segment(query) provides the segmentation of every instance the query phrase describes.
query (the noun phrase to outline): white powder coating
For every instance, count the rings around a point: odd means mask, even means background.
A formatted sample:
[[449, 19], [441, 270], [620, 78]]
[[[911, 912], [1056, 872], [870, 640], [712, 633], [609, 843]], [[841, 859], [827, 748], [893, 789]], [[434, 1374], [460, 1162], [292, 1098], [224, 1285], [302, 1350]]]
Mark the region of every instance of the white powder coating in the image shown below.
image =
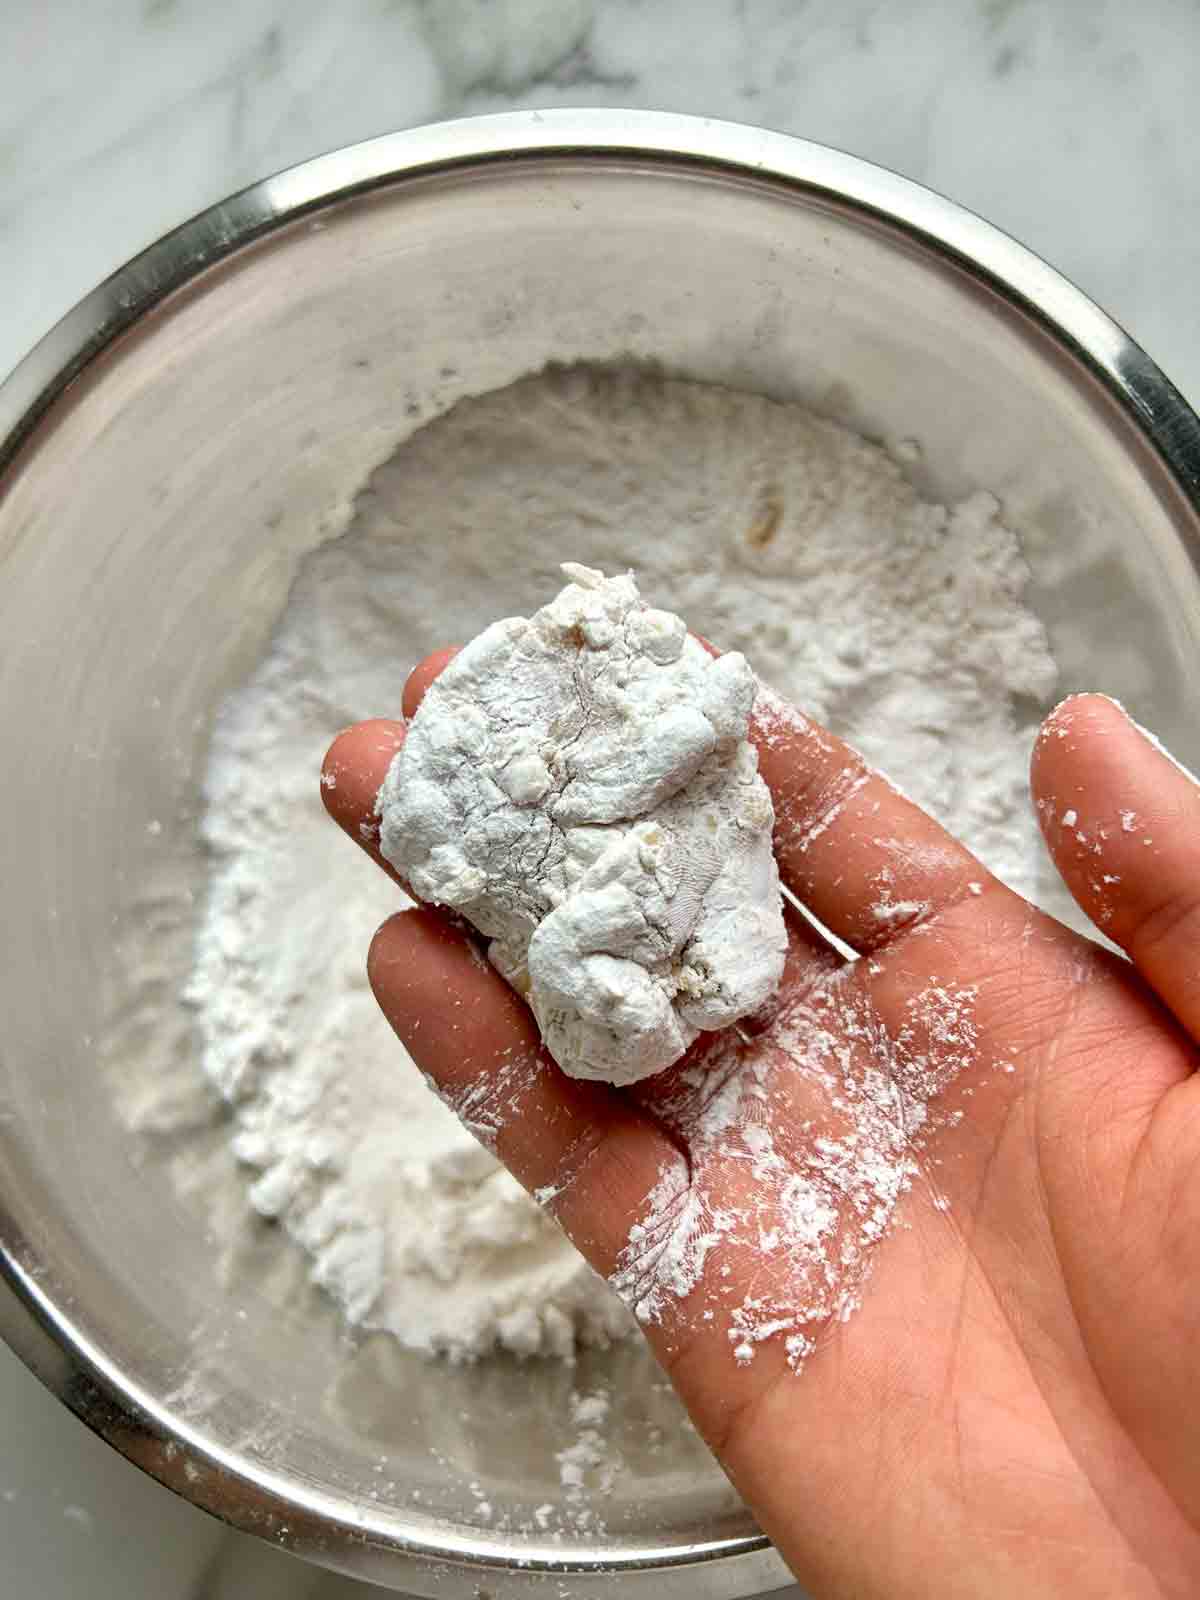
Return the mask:
[[455, 908], [490, 940], [490, 960], [529, 1002], [555, 1060], [573, 1076], [630, 1084], [675, 1062], [702, 1030], [719, 1030], [760, 1007], [779, 985], [786, 947], [779, 880], [770, 844], [775, 811], [746, 734], [757, 685], [741, 653], [712, 657], [674, 614], [645, 606], [632, 575], [612, 576], [567, 563], [568, 586], [533, 616], [496, 622], [462, 650], [429, 688], [378, 796], [382, 852], [422, 900]]
[[[532, 584], [551, 586], [563, 558], [638, 573], [644, 591], [726, 649], [742, 649], [775, 689], [852, 741], [1022, 893], [1037, 895], [1039, 842], [1025, 782], [1036, 707], [1053, 690], [1054, 672], [1039, 625], [1020, 599], [1028, 577], [1015, 540], [983, 493], [950, 510], [923, 501], [888, 454], [844, 429], [759, 397], [623, 371], [550, 372], [463, 405], [413, 434], [361, 493], [352, 529], [305, 560], [268, 653], [223, 709], [213, 735], [204, 827], [214, 855], [191, 989], [206, 1071], [232, 1105], [236, 1150], [253, 1169], [252, 1204], [287, 1227], [353, 1323], [388, 1329], [407, 1346], [467, 1357], [495, 1346], [570, 1354], [577, 1339], [603, 1341], [632, 1325], [624, 1307], [530, 1199], [429, 1091], [381, 1017], [364, 979], [364, 953], [372, 931], [397, 906], [396, 888], [328, 822], [314, 780], [330, 738], [352, 720], [398, 711], [404, 667], [526, 605]], [[886, 1166], [872, 1190], [892, 1183]]]
[[589, 1395], [571, 1394], [568, 1410], [569, 1420], [575, 1433], [574, 1442], [556, 1454], [564, 1506], [570, 1524], [580, 1531], [604, 1532], [603, 1523], [596, 1508], [611, 1491], [616, 1478], [616, 1470], [606, 1429], [611, 1403], [607, 1393], [601, 1390]]
[[[859, 1306], [876, 1247], [889, 1231], [900, 1200], [919, 1179], [930, 1186], [933, 1206], [947, 1209], [921, 1162], [928, 1138], [962, 1120], [962, 1108], [934, 1103], [978, 1060], [977, 989], [934, 979], [905, 1002], [906, 1019], [895, 1031], [886, 1030], [852, 967], [832, 970], [783, 1000], [766, 1029], [750, 1043], [731, 1032], [717, 1037], [682, 1075], [667, 1112], [674, 1126], [686, 1128], [688, 1153], [666, 1161], [617, 1262], [612, 1282], [641, 1324], [662, 1323], [703, 1285], [704, 1320], [719, 1319], [737, 1364], [749, 1364], [763, 1342], [779, 1338], [791, 1369], [799, 1371], [830, 1324], [846, 1321]], [[803, 1125], [775, 1121], [772, 1105], [804, 1106]]]

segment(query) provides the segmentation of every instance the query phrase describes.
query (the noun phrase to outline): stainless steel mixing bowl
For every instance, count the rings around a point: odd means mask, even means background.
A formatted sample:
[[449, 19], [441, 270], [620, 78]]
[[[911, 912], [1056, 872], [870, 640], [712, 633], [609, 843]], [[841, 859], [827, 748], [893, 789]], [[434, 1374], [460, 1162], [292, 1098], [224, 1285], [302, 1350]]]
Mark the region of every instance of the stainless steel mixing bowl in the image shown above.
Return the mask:
[[[1198, 766], [1194, 687], [1200, 650], [1200, 425], [1159, 371], [1101, 312], [1041, 262], [976, 218], [897, 177], [826, 149], [750, 129], [662, 115], [560, 111], [425, 128], [336, 153], [260, 184], [170, 234], [90, 296], [45, 339], [0, 391], [0, 727], [7, 768], [0, 838], [7, 929], [0, 987], [0, 1226], [2, 1330], [35, 1371], [116, 1447], [202, 1507], [328, 1565], [427, 1595], [527, 1593], [537, 1573], [579, 1595], [647, 1588], [662, 1596], [743, 1596], [784, 1582], [784, 1570], [694, 1443], [657, 1450], [635, 1408], [618, 1422], [627, 1465], [606, 1508], [607, 1532], [568, 1531], [561, 1540], [495, 1531], [505, 1512], [556, 1499], [568, 1388], [637, 1361], [633, 1352], [588, 1359], [580, 1376], [497, 1361], [473, 1370], [426, 1364], [377, 1339], [349, 1341], [321, 1297], [277, 1294], [277, 1247], [267, 1230], [249, 1231], [230, 1260], [186, 1150], [214, 1133], [131, 1094], [121, 1053], [153, 1039], [166, 1085], [194, 1077], [185, 1019], [164, 1030], [187, 959], [187, 931], [167, 917], [168, 886], [198, 868], [193, 825], [212, 709], [256, 658], [300, 555], [338, 526], [349, 496], [415, 422], [553, 360], [633, 358], [682, 374], [804, 400], [879, 437], [918, 441], [920, 477], [941, 496], [989, 486], [1023, 536], [1066, 686], [1116, 692]], [[157, 987], [132, 995], [122, 953], [129, 938], [162, 916]]]

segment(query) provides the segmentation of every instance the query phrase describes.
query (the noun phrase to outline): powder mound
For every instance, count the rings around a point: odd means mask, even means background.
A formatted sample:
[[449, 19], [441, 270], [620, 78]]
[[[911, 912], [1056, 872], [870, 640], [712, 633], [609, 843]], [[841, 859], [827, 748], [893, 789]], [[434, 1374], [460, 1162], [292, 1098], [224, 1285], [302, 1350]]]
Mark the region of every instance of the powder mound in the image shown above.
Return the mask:
[[632, 575], [614, 576], [566, 563], [567, 587], [531, 617], [498, 621], [462, 650], [428, 690], [378, 796], [382, 851], [422, 899], [458, 910], [489, 940], [492, 964], [528, 999], [552, 1055], [571, 1075], [629, 1085], [677, 1061], [701, 1031], [721, 1029], [762, 1006], [780, 983], [786, 943], [779, 881], [771, 846], [774, 810], [747, 734], [757, 683], [741, 653], [712, 657], [676, 615], [645, 606]]

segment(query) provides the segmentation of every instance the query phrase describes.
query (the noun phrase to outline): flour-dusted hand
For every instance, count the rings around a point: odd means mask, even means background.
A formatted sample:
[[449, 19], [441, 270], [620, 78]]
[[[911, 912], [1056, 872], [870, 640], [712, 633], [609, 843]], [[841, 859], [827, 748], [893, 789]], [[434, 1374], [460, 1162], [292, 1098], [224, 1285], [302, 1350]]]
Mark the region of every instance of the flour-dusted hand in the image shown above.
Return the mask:
[[[749, 1027], [704, 1037], [678, 1067], [624, 1090], [563, 1076], [543, 1049], [532, 1014], [476, 953], [470, 935], [430, 908], [397, 914], [376, 933], [367, 968], [378, 1000], [401, 1041], [445, 1098], [631, 1304], [695, 1420], [763, 1525], [813, 1594], [940, 1600], [942, 1596], [1188, 1598], [1200, 1591], [1200, 1468], [1197, 1464], [1200, 1243], [1200, 1052], [1200, 791], [1108, 700], [1072, 699], [1047, 720], [1034, 757], [1034, 792], [1047, 843], [1075, 898], [1132, 959], [1119, 960], [1029, 906], [837, 739], [793, 710], [764, 697], [750, 727], [777, 812], [776, 852], [782, 879], [861, 958], [846, 963], [788, 911], [788, 960], [776, 1009]], [[351, 837], [382, 862], [369, 826], [375, 796], [403, 724], [348, 729], [327, 755], [325, 803]], [[411, 677], [404, 704], [409, 715], [444, 661], [430, 661]]]
[[630, 1084], [677, 1061], [701, 1031], [724, 1028], [764, 1005], [780, 983], [786, 944], [779, 880], [772, 852], [773, 807], [747, 735], [757, 685], [745, 658], [735, 652], [715, 659], [674, 615], [645, 606], [633, 579], [566, 564], [567, 588], [531, 617], [499, 621], [459, 652], [430, 687], [379, 792], [380, 851], [422, 900], [461, 912], [488, 939], [491, 962], [529, 1002], [555, 1060], [573, 1076]]

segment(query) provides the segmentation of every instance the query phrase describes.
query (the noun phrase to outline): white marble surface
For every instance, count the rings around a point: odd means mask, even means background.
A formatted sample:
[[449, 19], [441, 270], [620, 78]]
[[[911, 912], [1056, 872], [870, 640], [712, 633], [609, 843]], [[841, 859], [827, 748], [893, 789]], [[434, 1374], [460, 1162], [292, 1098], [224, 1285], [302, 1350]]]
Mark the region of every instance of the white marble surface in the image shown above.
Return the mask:
[[5, 370], [83, 291], [170, 225], [258, 176], [342, 143], [427, 119], [500, 108], [574, 103], [652, 106], [753, 121], [816, 138], [893, 167], [973, 207], [1046, 256], [1126, 324], [1191, 397], [1200, 399], [1200, 323], [1195, 298], [1200, 241], [1195, 72], [1200, 53], [1200, 7], [1186, 0], [788, 0], [341, 0], [44, 0], [36, 7], [0, 0], [0, 370]]
[[[1142, 341], [1193, 402], [1200, 402], [1200, 184], [1198, 180], [1200, 5], [1188, 0], [844, 0], [339, 0], [42, 0], [35, 6], [0, 0], [0, 372], [7, 370], [84, 291], [164, 230], [254, 178], [343, 143], [426, 120], [487, 110], [576, 104], [657, 107], [753, 121], [827, 142], [894, 168], [978, 210], [1063, 269]], [[121, 1594], [234, 1600], [362, 1593], [223, 1532], [146, 1481], [85, 1434], [6, 1353], [0, 1353], [0, 1560], [25, 1593], [53, 1600]]]

